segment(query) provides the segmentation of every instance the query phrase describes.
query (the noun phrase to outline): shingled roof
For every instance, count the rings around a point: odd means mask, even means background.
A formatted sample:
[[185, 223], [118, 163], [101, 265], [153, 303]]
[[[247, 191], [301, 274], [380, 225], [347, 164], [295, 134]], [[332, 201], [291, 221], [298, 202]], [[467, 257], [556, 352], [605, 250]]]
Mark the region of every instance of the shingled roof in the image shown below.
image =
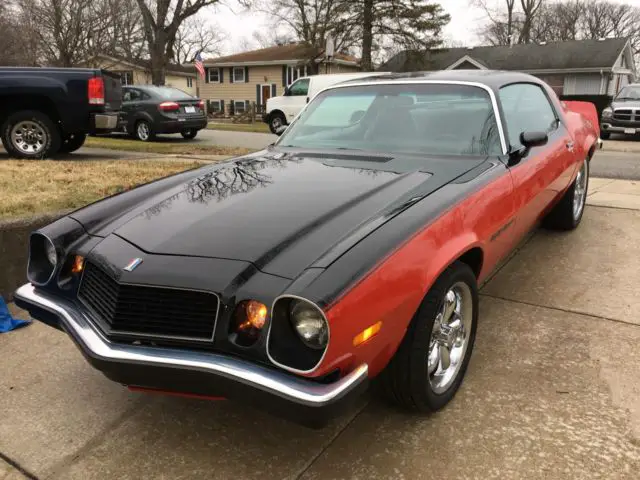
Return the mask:
[[469, 57], [474, 61], [489, 69], [496, 70], [534, 71], [543, 70], [600, 69], [611, 70], [627, 43], [628, 38], [613, 38], [600, 40], [582, 40], [536, 44], [519, 44], [511, 46], [487, 46], [468, 48], [458, 48], [438, 49], [423, 53], [404, 51], [393, 57], [379, 68], [380, 71], [400, 71], [443, 70], [465, 57]]
[[[255, 50], [249, 51], [227, 56], [206, 60], [205, 65], [210, 66], [234, 64], [247, 64], [272, 63], [281, 62], [286, 63], [291, 62], [306, 61], [317, 58], [324, 55], [324, 49], [313, 47], [300, 43], [292, 43]], [[359, 60], [352, 56], [340, 53], [336, 53], [334, 59], [345, 62], [358, 64]]]

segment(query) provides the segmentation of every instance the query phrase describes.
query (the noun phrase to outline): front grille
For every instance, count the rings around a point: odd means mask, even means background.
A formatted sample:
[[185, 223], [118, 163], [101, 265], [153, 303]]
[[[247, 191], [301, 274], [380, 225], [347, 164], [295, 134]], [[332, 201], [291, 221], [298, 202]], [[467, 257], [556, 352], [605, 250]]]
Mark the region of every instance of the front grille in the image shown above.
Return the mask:
[[613, 118], [617, 120], [627, 121], [631, 121], [633, 117], [633, 110], [629, 109], [616, 109], [614, 112]]
[[153, 287], [119, 283], [95, 265], [87, 262], [84, 272], [78, 296], [97, 318], [107, 334], [120, 334], [134, 336], [203, 340], [212, 340], [218, 306], [218, 297], [213, 293], [162, 287]]

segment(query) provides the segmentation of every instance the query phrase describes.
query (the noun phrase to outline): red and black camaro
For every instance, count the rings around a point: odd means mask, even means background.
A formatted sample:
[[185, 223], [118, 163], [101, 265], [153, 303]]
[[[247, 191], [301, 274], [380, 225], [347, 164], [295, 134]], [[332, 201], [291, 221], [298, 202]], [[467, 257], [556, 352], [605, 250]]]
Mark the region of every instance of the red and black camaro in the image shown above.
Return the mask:
[[373, 378], [400, 407], [416, 411], [435, 411], [448, 403], [459, 388], [472, 353], [478, 319], [478, 286], [540, 220], [551, 229], [576, 229], [583, 215], [589, 176], [589, 162], [600, 139], [595, 106], [579, 102], [564, 103], [541, 81], [524, 73], [451, 71], [426, 74], [390, 74], [338, 84], [317, 94], [276, 143], [263, 151], [162, 179], [96, 202], [31, 234], [27, 284], [18, 289], [14, 300], [35, 318], [67, 333], [92, 365], [109, 378], [132, 389], [234, 399], [313, 425], [321, 425], [360, 395]]

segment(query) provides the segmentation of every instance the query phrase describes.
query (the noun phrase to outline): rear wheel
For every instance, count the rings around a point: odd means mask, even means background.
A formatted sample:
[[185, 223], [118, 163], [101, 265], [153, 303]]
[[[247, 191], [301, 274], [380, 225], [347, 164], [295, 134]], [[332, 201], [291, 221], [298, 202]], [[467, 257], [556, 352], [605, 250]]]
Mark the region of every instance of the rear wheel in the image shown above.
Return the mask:
[[286, 120], [285, 115], [279, 112], [274, 112], [271, 116], [269, 120], [269, 127], [271, 132], [278, 135], [278, 129], [286, 125]]
[[198, 132], [197, 130], [193, 129], [186, 129], [181, 132], [182, 137], [186, 139], [194, 139], [196, 136]]
[[64, 139], [62, 144], [59, 150], [59, 153], [70, 153], [75, 151], [82, 147], [85, 142], [86, 138], [85, 134], [80, 133], [78, 134], [73, 134], [69, 135]]
[[429, 412], [441, 409], [452, 399], [460, 386], [467, 368], [475, 340], [478, 312], [478, 293], [476, 277], [469, 266], [461, 262], [456, 262], [445, 270], [427, 294], [413, 319], [397, 352], [381, 375], [381, 385], [388, 398], [394, 403], [407, 410]]
[[4, 147], [12, 157], [23, 159], [42, 159], [54, 155], [58, 152], [61, 144], [61, 134], [54, 122], [44, 113], [32, 110], [25, 110], [11, 114], [4, 123], [0, 133]]
[[589, 160], [585, 159], [582, 164], [575, 180], [559, 202], [543, 220], [543, 226], [551, 229], [560, 230], [570, 230], [574, 229], [580, 224], [584, 211], [588, 189], [589, 177]]
[[145, 142], [152, 141], [155, 137], [153, 131], [149, 122], [145, 120], [140, 120], [136, 123], [135, 132], [135, 137], [139, 140]]

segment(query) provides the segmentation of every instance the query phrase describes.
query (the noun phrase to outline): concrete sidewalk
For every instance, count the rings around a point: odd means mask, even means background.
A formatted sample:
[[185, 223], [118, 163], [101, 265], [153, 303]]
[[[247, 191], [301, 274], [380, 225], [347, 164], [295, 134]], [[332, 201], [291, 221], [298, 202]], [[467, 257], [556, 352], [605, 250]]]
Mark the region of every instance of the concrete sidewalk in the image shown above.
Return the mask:
[[537, 231], [511, 260], [486, 284], [481, 293], [481, 314], [475, 349], [463, 387], [450, 406], [433, 416], [404, 415], [368, 395], [359, 406], [322, 431], [312, 431], [229, 402], [213, 402], [134, 394], [109, 381], [88, 366], [70, 340], [40, 323], [0, 337], [0, 394], [3, 404], [0, 426], [0, 452], [31, 475], [27, 477], [0, 460], [0, 479], [38, 478], [43, 479], [261, 479], [265, 478], [344, 479], [457, 479], [461, 478], [502, 479], [637, 479], [640, 468], [640, 284], [640, 211], [634, 199], [640, 196], [640, 182], [592, 179], [584, 223], [572, 233]]

